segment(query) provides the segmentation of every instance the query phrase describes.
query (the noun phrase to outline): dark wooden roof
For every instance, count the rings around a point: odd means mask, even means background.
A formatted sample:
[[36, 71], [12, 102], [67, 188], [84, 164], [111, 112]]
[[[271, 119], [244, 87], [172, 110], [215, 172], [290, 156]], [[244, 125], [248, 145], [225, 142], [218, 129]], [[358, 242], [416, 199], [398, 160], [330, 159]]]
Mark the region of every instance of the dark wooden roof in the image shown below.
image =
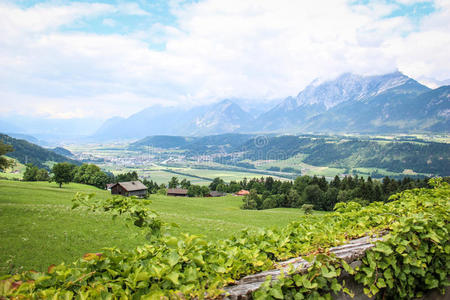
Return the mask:
[[167, 194], [172, 194], [183, 195], [187, 195], [188, 191], [187, 189], [176, 188], [172, 188], [167, 190]]
[[138, 181], [131, 181], [127, 182], [119, 182], [114, 185], [119, 185], [123, 187], [126, 191], [130, 192], [132, 191], [147, 190], [147, 188], [142, 182]]

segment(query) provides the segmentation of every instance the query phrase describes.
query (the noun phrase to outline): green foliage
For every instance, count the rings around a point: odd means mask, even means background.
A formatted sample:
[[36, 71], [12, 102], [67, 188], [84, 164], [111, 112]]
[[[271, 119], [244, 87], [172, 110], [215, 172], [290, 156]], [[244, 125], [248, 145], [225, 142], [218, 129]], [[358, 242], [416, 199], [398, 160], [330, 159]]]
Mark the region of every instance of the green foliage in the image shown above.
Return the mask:
[[362, 265], [353, 270], [348, 266], [346, 262], [331, 255], [319, 254], [309, 260], [313, 262], [305, 274], [298, 274], [296, 270], [292, 270], [288, 276], [283, 276], [273, 284], [270, 277], [254, 295], [254, 299], [332, 299], [333, 294], [341, 291], [351, 294], [344, 284], [338, 283], [337, 279], [343, 270], [354, 276], [355, 280], [364, 286], [364, 292], [370, 297], [376, 296], [382, 299], [410, 299], [422, 297], [426, 292], [432, 289], [440, 289], [443, 294], [449, 284], [448, 279], [450, 272], [450, 233], [450, 213], [448, 209], [450, 198], [450, 185], [440, 179], [433, 179], [429, 182], [435, 189], [416, 189], [406, 191], [391, 197], [392, 202], [381, 207], [377, 207], [373, 204], [366, 208], [355, 202], [343, 203], [338, 203], [335, 208], [338, 213], [344, 215], [357, 215], [371, 213], [364, 218], [364, 222], [372, 222], [378, 217], [391, 215], [383, 223], [390, 219], [386, 224], [390, 232], [383, 240], [378, 242], [375, 247], [368, 251], [362, 261]]
[[[125, 227], [125, 216], [113, 219], [107, 214], [79, 209], [71, 210], [73, 197], [76, 192], [96, 194], [93, 199], [98, 200], [111, 198], [110, 192], [91, 186], [73, 183], [60, 190], [55, 183], [12, 181], [0, 180], [0, 226], [2, 230], [0, 236], [0, 276], [30, 269], [45, 271], [49, 265], [75, 261], [86, 252], [100, 252], [103, 247], [115, 246], [122, 250], [130, 250], [147, 242], [142, 230], [131, 223]], [[245, 228], [252, 230], [277, 226], [285, 226], [291, 222], [305, 219], [302, 210], [280, 209], [269, 211], [246, 211], [239, 209], [242, 202], [241, 197], [230, 196], [209, 198], [193, 198], [175, 197], [153, 194], [149, 198], [152, 202], [150, 208], [160, 213], [161, 219], [167, 223], [177, 223], [181, 227], [169, 227], [163, 231], [176, 235], [181, 232], [202, 235], [209, 241], [226, 239], [238, 233]]]
[[38, 167], [31, 164], [26, 164], [26, 169], [23, 176], [23, 180], [26, 181], [48, 181], [50, 178], [48, 173], [47, 170], [43, 169], [39, 169]]
[[209, 188], [206, 186], [193, 185], [189, 185], [187, 195], [190, 197], [203, 197], [207, 196], [210, 192]]
[[175, 177], [172, 177], [168, 184], [168, 188], [177, 188], [179, 184], [178, 178], [174, 176]]
[[[292, 276], [282, 278], [272, 285], [269, 280], [255, 296], [267, 298], [330, 299], [331, 293], [346, 290], [337, 280], [343, 269], [352, 274], [352, 270], [343, 262], [327, 254], [327, 248], [341, 244], [350, 239], [386, 230], [390, 230], [385, 242], [381, 242], [367, 254], [362, 266], [355, 270], [355, 278], [365, 285], [368, 293], [388, 296], [395, 299], [418, 296], [426, 290], [433, 288], [444, 288], [449, 274], [449, 212], [450, 186], [444, 182], [435, 182], [435, 189], [415, 189], [392, 197], [388, 203], [375, 202], [365, 207], [353, 202], [336, 205], [336, 211], [319, 217], [313, 215], [301, 222], [294, 222], [283, 228], [253, 232], [245, 231], [232, 238], [213, 242], [191, 235], [155, 237], [151, 244], [142, 246], [128, 252], [115, 249], [106, 249], [101, 253], [88, 253], [75, 264], [51, 266], [47, 272], [29, 272], [8, 276], [0, 283], [0, 290], [4, 297], [47, 298], [56, 297], [77, 298], [162, 298], [217, 298], [222, 292], [221, 287], [249, 274], [273, 268], [274, 262], [314, 252], [319, 254], [312, 260], [308, 274], [298, 274], [292, 269]], [[138, 203], [122, 204], [111, 203], [112, 210], [129, 212]], [[90, 199], [81, 198], [81, 202], [91, 203]], [[104, 210], [107, 205], [94, 205]], [[392, 286], [388, 283], [387, 278], [392, 278]]]
[[[225, 184], [224, 180], [219, 177], [215, 177], [217, 178], [214, 178], [212, 182], [211, 182], [209, 186], [210, 190], [214, 191], [219, 190], [216, 188], [220, 185], [223, 186]], [[222, 186], [222, 191], [223, 191], [223, 187]]]
[[135, 181], [139, 180], [138, 175], [136, 171], [131, 171], [133, 172], [122, 173], [124, 174], [119, 174], [116, 176], [115, 177], [114, 182], [120, 182]]
[[76, 167], [74, 164], [73, 164], [65, 162], [61, 163], [58, 163], [53, 166], [52, 170], [53, 176], [51, 180], [59, 184], [60, 189], [63, 183], [70, 183], [73, 179], [73, 172]]
[[258, 204], [261, 200], [256, 190], [255, 189], [251, 189], [253, 190], [250, 190], [249, 194], [244, 196], [243, 199], [242, 199], [244, 203], [241, 208], [244, 209], [249, 209], [251, 210], [256, 209], [258, 208]]
[[238, 148], [235, 152], [246, 150], [245, 158], [252, 160], [271, 160], [276, 153], [277, 159], [287, 159], [299, 154], [307, 155], [303, 162], [315, 166], [324, 166], [340, 168], [376, 168], [401, 173], [406, 169], [411, 169], [418, 173], [433, 174], [448, 177], [450, 168], [450, 144], [446, 143], [428, 142], [420, 139], [420, 143], [406, 139], [400, 141], [369, 139], [365, 140], [360, 138], [328, 136], [302, 136], [284, 135], [269, 137], [265, 145], [261, 147], [250, 140]]
[[395, 210], [399, 215], [398, 219], [391, 228], [391, 232], [387, 238], [376, 245], [366, 256], [356, 275], [356, 280], [365, 285], [365, 293], [369, 295], [381, 294], [385, 298], [408, 299], [421, 297], [428, 290], [438, 288], [443, 292], [445, 287], [449, 285], [448, 278], [450, 270], [450, 218], [449, 203], [450, 199], [449, 184], [438, 180], [434, 179], [430, 183], [438, 188], [433, 189], [409, 190], [391, 197], [395, 202]]
[[6, 158], [2, 156], [4, 155], [15, 150], [13, 148], [11, 145], [5, 144], [0, 140], [0, 170], [4, 170], [14, 166], [14, 161]]
[[[67, 162], [75, 164], [79, 164], [79, 162], [68, 158], [52, 151], [41, 147], [37, 145], [33, 144], [21, 139], [17, 139], [9, 137], [8, 135], [0, 134], [0, 145], [10, 145], [7, 147], [13, 147], [14, 151], [10, 152], [8, 155], [13, 158], [17, 159], [21, 164], [31, 163], [41, 168], [46, 168], [48, 167], [44, 164], [49, 161], [58, 162]], [[2, 152], [2, 146], [0, 146], [0, 153]], [[0, 154], [0, 162], [2, 161], [1, 155], [4, 154]], [[0, 164], [0, 170], [1, 168], [1, 162]]]
[[93, 201], [92, 198], [95, 194], [86, 194], [76, 193], [72, 201], [73, 203], [72, 209], [74, 209], [81, 206], [89, 209], [92, 211], [98, 211], [98, 210], [111, 213], [114, 218], [120, 215], [126, 215], [128, 220], [132, 221], [134, 225], [145, 230], [149, 239], [155, 236], [159, 236], [163, 224], [156, 212], [148, 207], [152, 202], [149, 200], [144, 200], [133, 197], [114, 196], [102, 201]]
[[349, 272], [353, 273], [352, 269], [344, 260], [336, 258], [334, 255], [316, 254], [318, 255], [306, 257], [306, 260], [310, 263], [310, 267], [302, 275], [291, 271], [290, 276], [281, 276], [278, 281], [272, 284], [270, 276], [262, 286], [253, 295], [255, 300], [276, 299], [332, 299], [332, 295], [342, 290], [353, 297], [353, 294], [340, 283], [339, 284], [338, 278], [344, 268]]
[[99, 167], [94, 164], [84, 164], [75, 168], [73, 171], [73, 182], [86, 184], [95, 186], [102, 189], [106, 187], [106, 184], [110, 182], [110, 179], [107, 174], [102, 171]]

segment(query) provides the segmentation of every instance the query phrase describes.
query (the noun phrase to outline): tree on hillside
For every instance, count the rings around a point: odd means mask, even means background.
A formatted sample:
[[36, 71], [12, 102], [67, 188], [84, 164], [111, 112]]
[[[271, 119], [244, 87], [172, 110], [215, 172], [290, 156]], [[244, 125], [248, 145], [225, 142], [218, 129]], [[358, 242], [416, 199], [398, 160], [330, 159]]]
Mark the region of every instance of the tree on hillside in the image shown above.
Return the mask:
[[44, 169], [40, 169], [36, 166], [32, 164], [28, 164], [27, 163], [25, 172], [23, 176], [23, 180], [26, 181], [47, 181], [49, 180], [49, 176], [48, 171]]
[[36, 175], [36, 180], [39, 181], [48, 181], [50, 178], [48, 171], [46, 169], [40, 168], [42, 169], [39, 169]]
[[180, 184], [181, 188], [186, 189], [187, 189], [191, 186], [191, 182], [185, 178], [181, 180]]
[[210, 183], [209, 188], [210, 190], [215, 191], [217, 190], [217, 186], [222, 184], [222, 185], [224, 184], [224, 180], [219, 177], [215, 177], [217, 178], [214, 178], [212, 182]]
[[323, 192], [318, 185], [314, 184], [313, 185], [309, 185], [304, 189], [302, 197], [302, 203], [309, 204], [313, 204], [316, 210], [320, 210], [322, 204]]
[[58, 183], [60, 188], [62, 187], [62, 184], [71, 182], [73, 179], [73, 170], [74, 170], [76, 166], [72, 164], [65, 162], [61, 163], [58, 163], [53, 166], [52, 171], [53, 174], [52, 181]]
[[179, 184], [178, 178], [176, 177], [172, 177], [169, 183], [168, 184], [168, 188], [177, 188]]
[[7, 153], [14, 151], [13, 147], [11, 145], [5, 144], [1, 141], [0, 142], [0, 170], [4, 170], [13, 166], [14, 166], [14, 161], [6, 158], [2, 156], [5, 155]]
[[260, 199], [255, 189], [251, 189], [249, 194], [245, 196], [244, 195], [243, 201], [244, 203], [241, 208], [243, 209], [247, 209], [254, 210], [258, 208], [258, 202], [260, 202]]
[[138, 175], [136, 171], [131, 171], [133, 172], [122, 173], [124, 174], [118, 174], [115, 179], [114, 182], [120, 182], [137, 181], [138, 179]]
[[94, 164], [83, 164], [83, 165], [75, 168], [73, 172], [73, 181], [79, 183], [87, 184], [95, 186], [99, 188], [105, 188], [106, 184], [110, 182], [110, 177], [105, 173], [97, 166]]
[[39, 170], [38, 167], [33, 165], [34, 164], [28, 163], [30, 164], [26, 164], [26, 169], [23, 176], [23, 180], [26, 181], [36, 181], [36, 178], [38, 170]]

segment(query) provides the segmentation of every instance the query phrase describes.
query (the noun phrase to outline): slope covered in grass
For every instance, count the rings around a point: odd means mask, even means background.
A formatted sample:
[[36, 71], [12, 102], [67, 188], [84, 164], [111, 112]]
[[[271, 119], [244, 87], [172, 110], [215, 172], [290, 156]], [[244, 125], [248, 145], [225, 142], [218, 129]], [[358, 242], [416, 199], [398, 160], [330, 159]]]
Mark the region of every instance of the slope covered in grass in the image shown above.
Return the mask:
[[[55, 183], [41, 182], [24, 182], [0, 180], [0, 274], [9, 273], [25, 269], [45, 270], [50, 264], [72, 261], [86, 253], [99, 251], [104, 247], [117, 247], [123, 249], [131, 249], [144, 243], [145, 239], [138, 229], [125, 227], [125, 220], [118, 219], [114, 222], [107, 213], [95, 213], [79, 209], [71, 210], [71, 200], [76, 192], [95, 193], [94, 199], [104, 199], [111, 196], [109, 192], [85, 185], [71, 183], [60, 189]], [[185, 232], [204, 235], [210, 240], [223, 239], [245, 228], [254, 229], [263, 227], [280, 226], [303, 217], [303, 213], [297, 209], [279, 209], [260, 211], [241, 210], [242, 198], [231, 196], [216, 198], [180, 198], [157, 195], [151, 195], [152, 208], [156, 210], [164, 221], [178, 223], [180, 228], [170, 229], [175, 232]]]

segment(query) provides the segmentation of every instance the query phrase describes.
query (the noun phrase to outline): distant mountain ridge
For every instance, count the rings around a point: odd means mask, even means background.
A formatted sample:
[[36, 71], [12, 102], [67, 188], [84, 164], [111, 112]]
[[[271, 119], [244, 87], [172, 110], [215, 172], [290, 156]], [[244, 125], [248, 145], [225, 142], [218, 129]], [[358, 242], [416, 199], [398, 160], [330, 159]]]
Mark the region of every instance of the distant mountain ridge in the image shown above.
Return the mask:
[[[409, 97], [412, 95], [414, 97], [430, 89], [399, 72], [395, 72], [389, 74], [374, 76], [364, 76], [346, 73], [333, 80], [323, 82], [319, 84], [315, 82], [308, 86], [295, 97], [288, 97], [280, 104], [261, 116], [255, 121], [255, 125], [265, 131], [278, 131], [282, 129], [292, 129], [312, 131], [332, 131], [333, 127], [318, 122], [316, 117], [322, 115], [324, 120], [329, 120], [330, 110], [336, 123], [354, 122], [350, 118], [346, 118], [346, 110], [340, 110], [341, 107], [352, 103], [356, 105], [346, 108], [352, 113], [358, 114], [360, 110], [365, 110], [369, 101], [373, 98], [393, 90], [398, 90], [398, 93]], [[357, 125], [362, 127], [366, 127], [361, 120]], [[371, 113], [378, 113], [370, 106]]]
[[49, 161], [56, 162], [68, 162], [79, 165], [82, 164], [78, 161], [74, 160], [62, 155], [58, 154], [51, 150], [46, 149], [22, 139], [16, 139], [4, 134], [0, 134], [0, 141], [13, 147], [14, 151], [7, 153], [7, 156], [13, 158], [17, 159], [21, 164], [31, 163], [39, 167], [48, 169], [48, 166], [44, 164]]
[[211, 107], [205, 112], [194, 119], [187, 128], [188, 133], [195, 135], [215, 134], [226, 133], [232, 133], [238, 131], [250, 121], [254, 119], [249, 113], [245, 111], [237, 104], [230, 100], [226, 99]]
[[211, 105], [196, 107], [192, 109], [156, 106], [147, 108], [125, 119], [117, 118], [107, 120], [93, 137], [100, 139], [135, 139], [153, 135], [174, 135], [201, 136], [228, 133], [281, 133], [316, 132], [338, 133], [349, 132], [372, 133], [419, 132], [449, 132], [450, 106], [449, 85], [432, 90], [398, 71], [397, 71], [389, 74], [370, 76], [365, 76], [348, 73], [343, 74], [335, 79], [322, 82], [314, 81], [294, 97], [288, 97], [272, 108], [256, 116], [244, 110], [234, 101], [227, 99]]

